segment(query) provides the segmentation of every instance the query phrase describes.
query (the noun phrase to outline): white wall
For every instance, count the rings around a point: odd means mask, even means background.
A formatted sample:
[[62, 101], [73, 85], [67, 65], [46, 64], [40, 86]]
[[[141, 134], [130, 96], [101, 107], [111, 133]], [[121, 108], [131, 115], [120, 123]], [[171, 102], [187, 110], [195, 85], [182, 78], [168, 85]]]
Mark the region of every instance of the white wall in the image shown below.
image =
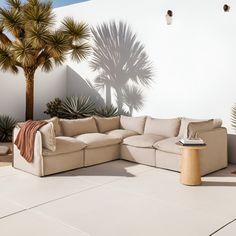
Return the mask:
[[[46, 103], [56, 97], [62, 98], [66, 96], [67, 88], [67, 66], [58, 67], [58, 68], [52, 72], [48, 73], [44, 73], [37, 71], [35, 78], [35, 119], [41, 119], [47, 116], [43, 113], [46, 107]], [[25, 114], [25, 86], [24, 75], [21, 71], [21, 74], [13, 75], [10, 73], [6, 73], [0, 72], [0, 114], [9, 115], [13, 117], [18, 120], [24, 120]]]
[[[221, 1], [213, 0], [209, 1], [201, 0], [164, 0], [131, 1], [123, 0], [116, 1], [106, 0], [90, 0], [90, 1], [57, 9], [56, 11], [60, 19], [69, 14], [78, 20], [82, 20], [93, 26], [113, 20], [122, 20], [128, 23], [141, 41], [146, 46], [146, 50], [149, 55], [154, 67], [155, 73], [155, 83], [152, 88], [146, 92], [146, 104], [143, 110], [135, 115], [147, 114], [160, 117], [168, 117], [183, 116], [199, 118], [207, 118], [218, 117], [223, 119], [225, 125], [231, 133], [230, 118], [231, 107], [236, 100], [236, 49], [235, 45], [236, 39], [236, 1], [226, 1], [231, 6], [231, 11], [228, 13], [223, 12], [223, 5], [225, 1]], [[70, 64], [73, 68], [78, 71], [83, 78], [87, 78], [92, 81], [95, 75], [85, 63], [78, 65]], [[165, 14], [168, 9], [172, 10], [174, 14], [172, 25], [168, 26], [165, 20]]]

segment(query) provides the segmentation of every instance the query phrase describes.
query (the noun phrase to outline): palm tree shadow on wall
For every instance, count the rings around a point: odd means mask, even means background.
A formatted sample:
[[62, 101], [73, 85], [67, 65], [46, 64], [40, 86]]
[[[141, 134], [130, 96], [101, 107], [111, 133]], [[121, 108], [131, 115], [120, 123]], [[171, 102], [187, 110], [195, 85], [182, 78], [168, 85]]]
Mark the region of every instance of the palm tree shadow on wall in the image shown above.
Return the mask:
[[124, 106], [129, 110], [131, 116], [134, 110], [138, 111], [142, 109], [144, 105], [144, 101], [143, 88], [151, 87], [153, 79], [153, 72], [151, 63], [143, 45], [137, 38], [136, 34], [134, 34], [129, 26], [125, 23], [120, 21], [119, 23], [114, 22], [104, 23], [96, 28], [92, 28], [92, 32], [94, 40], [93, 53], [90, 63], [91, 68], [98, 73], [97, 77], [95, 79], [95, 86], [98, 90], [102, 89], [106, 91], [106, 105], [109, 106], [112, 104], [112, 91], [116, 92], [115, 93], [118, 110], [122, 113]]

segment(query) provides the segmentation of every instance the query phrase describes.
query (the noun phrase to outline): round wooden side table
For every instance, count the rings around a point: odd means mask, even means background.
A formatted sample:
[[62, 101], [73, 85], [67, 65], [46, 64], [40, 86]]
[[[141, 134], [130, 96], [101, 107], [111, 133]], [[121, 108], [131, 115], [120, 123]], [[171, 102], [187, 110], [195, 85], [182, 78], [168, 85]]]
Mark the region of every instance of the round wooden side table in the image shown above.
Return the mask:
[[185, 185], [190, 185], [192, 186], [201, 185], [201, 177], [200, 162], [200, 158], [199, 151], [206, 148], [206, 144], [202, 145], [184, 145], [180, 143], [175, 144], [182, 150], [181, 170], [180, 178], [180, 182]]

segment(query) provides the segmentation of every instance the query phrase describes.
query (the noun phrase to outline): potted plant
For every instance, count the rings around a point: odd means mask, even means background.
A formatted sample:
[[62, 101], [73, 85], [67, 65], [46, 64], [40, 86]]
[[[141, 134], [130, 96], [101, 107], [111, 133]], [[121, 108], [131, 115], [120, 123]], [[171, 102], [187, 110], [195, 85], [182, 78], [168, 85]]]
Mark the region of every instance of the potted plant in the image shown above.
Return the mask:
[[0, 115], [0, 155], [6, 155], [12, 152], [12, 138], [13, 130], [16, 124], [16, 120], [10, 117], [11, 116]]

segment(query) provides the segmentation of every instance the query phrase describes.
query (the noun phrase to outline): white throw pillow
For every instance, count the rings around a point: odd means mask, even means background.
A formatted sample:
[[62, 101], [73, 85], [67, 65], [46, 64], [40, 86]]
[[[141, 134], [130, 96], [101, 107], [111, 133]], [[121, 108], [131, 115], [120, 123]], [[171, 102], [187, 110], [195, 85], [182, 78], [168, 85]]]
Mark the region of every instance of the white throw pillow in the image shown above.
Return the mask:
[[54, 126], [52, 122], [49, 122], [49, 123], [41, 127], [39, 130], [41, 134], [42, 138], [42, 144], [43, 148], [47, 149], [54, 152], [56, 149], [56, 140], [55, 135]]

